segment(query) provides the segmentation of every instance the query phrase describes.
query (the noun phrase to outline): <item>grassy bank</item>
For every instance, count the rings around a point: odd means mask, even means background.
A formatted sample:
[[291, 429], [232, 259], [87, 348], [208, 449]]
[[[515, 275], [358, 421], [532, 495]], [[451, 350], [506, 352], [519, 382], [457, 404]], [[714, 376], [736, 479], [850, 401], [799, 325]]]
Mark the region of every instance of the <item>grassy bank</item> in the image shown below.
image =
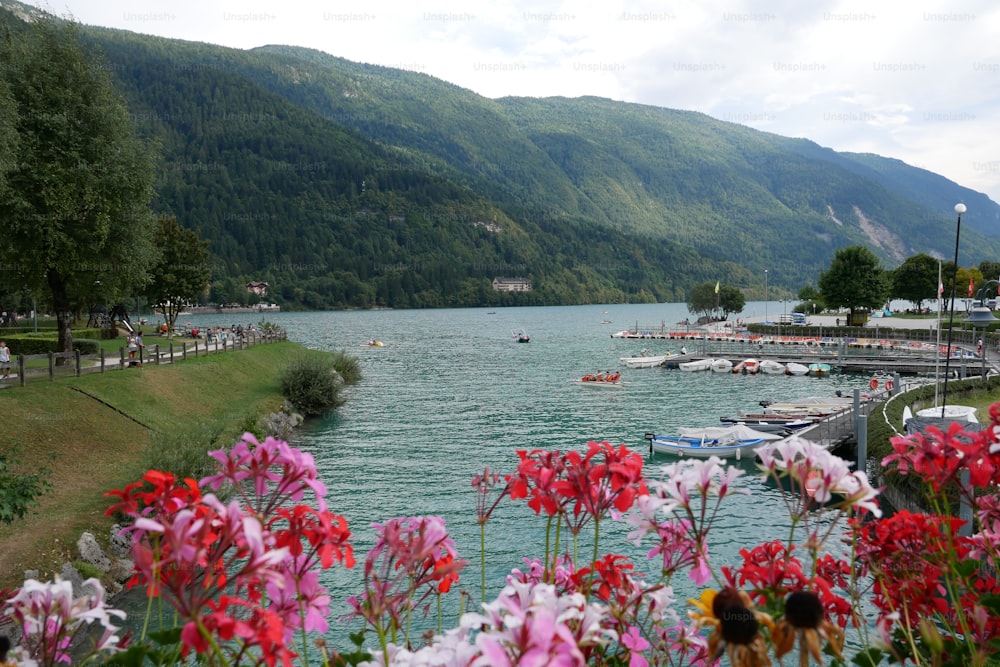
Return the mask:
[[24, 569], [38, 569], [44, 577], [57, 572], [63, 562], [75, 560], [75, 542], [83, 530], [93, 530], [100, 540], [105, 541], [110, 523], [102, 515], [109, 502], [102, 494], [139, 478], [154, 442], [163, 442], [163, 436], [200, 428], [222, 433], [218, 441], [231, 445], [247, 425], [283, 404], [279, 377], [288, 359], [305, 351], [294, 343], [284, 342], [187, 360], [177, 364], [139, 368], [65, 379], [54, 382], [37, 382], [1, 391], [4, 451], [13, 451], [24, 469], [48, 468], [52, 489], [42, 497], [26, 519], [0, 526], [0, 588], [21, 583]]

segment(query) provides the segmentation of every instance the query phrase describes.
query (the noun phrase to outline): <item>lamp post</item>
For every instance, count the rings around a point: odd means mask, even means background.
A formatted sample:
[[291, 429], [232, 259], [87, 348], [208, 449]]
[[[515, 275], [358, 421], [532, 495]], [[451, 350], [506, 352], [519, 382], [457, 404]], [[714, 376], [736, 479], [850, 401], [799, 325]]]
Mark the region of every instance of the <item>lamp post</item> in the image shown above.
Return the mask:
[[974, 329], [978, 325], [983, 325], [983, 333], [980, 339], [982, 342], [980, 351], [982, 379], [986, 378], [986, 352], [987, 348], [986, 339], [986, 332], [990, 324], [997, 321], [989, 308], [984, 305], [984, 297], [989, 287], [995, 285], [1000, 285], [1000, 280], [990, 280], [980, 287], [976, 295], [976, 301], [982, 305], [973, 308], [966, 320], [973, 324]]
[[764, 322], [767, 323], [768, 319], [767, 303], [768, 301], [768, 269], [764, 269], [765, 279], [765, 315]]
[[962, 215], [967, 211], [967, 207], [963, 203], [959, 203], [954, 206], [954, 210], [957, 215], [954, 261], [954, 273], [952, 281], [948, 336], [947, 343], [945, 374], [942, 392], [941, 419], [945, 418], [945, 412], [947, 401], [947, 391], [950, 372], [950, 364], [953, 334], [954, 310], [956, 296], [958, 263], [959, 245], [961, 221]]

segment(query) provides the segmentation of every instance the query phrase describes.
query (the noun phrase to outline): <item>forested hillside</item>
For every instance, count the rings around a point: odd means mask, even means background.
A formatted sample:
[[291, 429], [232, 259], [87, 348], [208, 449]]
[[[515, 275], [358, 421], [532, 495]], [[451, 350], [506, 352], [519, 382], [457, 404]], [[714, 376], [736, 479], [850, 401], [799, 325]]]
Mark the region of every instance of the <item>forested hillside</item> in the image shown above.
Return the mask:
[[[842, 155], [800, 139], [787, 139], [692, 113], [592, 98], [487, 98], [423, 74], [354, 63], [314, 50], [274, 45], [246, 51], [89, 27], [83, 33], [89, 46], [102, 54], [144, 135], [160, 147], [155, 207], [208, 239], [214, 259], [211, 300], [244, 301], [247, 280], [266, 280], [285, 307], [407, 307], [682, 300], [693, 283], [718, 280], [745, 290], [750, 298], [763, 298], [763, 269], [770, 270], [772, 296], [814, 282], [837, 248], [863, 242], [889, 267], [920, 251], [947, 258], [954, 201], [969, 200], [969, 264], [1000, 255], [996, 233], [997, 205], [938, 176], [875, 156]], [[536, 289], [528, 294], [497, 294], [490, 285], [496, 276], [531, 278]], [[1, 11], [1, 19], [14, 26], [20, 19]]]

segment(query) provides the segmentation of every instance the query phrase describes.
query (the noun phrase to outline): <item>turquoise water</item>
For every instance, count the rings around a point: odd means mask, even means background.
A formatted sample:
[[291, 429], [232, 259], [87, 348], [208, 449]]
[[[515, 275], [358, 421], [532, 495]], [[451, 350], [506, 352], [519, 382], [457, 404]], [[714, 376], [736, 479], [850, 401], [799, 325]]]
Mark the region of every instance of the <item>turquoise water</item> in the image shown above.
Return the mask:
[[[680, 342], [612, 339], [609, 334], [628, 327], [679, 322], [689, 316], [683, 304], [648, 305], [388, 311], [269, 314], [266, 318], [286, 328], [291, 339], [313, 348], [346, 351], [360, 358], [364, 379], [350, 390], [347, 404], [331, 417], [307, 422], [292, 443], [313, 453], [328, 489], [329, 508], [346, 517], [353, 533], [358, 565], [352, 570], [336, 568], [322, 575], [334, 598], [334, 617], [348, 612], [344, 599], [361, 591], [361, 563], [374, 537], [370, 524], [394, 517], [433, 514], [444, 518], [463, 558], [471, 561], [460, 584], [479, 599], [479, 533], [470, 478], [485, 467], [507, 473], [516, 467], [518, 449], [583, 449], [589, 439], [624, 444], [646, 455], [648, 476], [656, 477], [657, 466], [673, 461], [668, 455], [649, 455], [645, 431], [672, 432], [679, 426], [718, 425], [720, 416], [757, 409], [760, 399], [790, 399], [865, 388], [868, 377], [833, 375], [825, 378], [680, 372], [664, 368], [628, 369], [618, 361], [647, 347], [651, 353], [678, 352]], [[788, 519], [775, 486], [759, 479], [751, 462], [741, 462], [747, 474], [739, 483], [749, 494], [731, 497], [716, 526], [712, 551], [713, 566], [734, 562], [740, 548], [788, 536]], [[520, 502], [505, 500], [488, 525], [488, 594], [495, 595], [511, 568], [520, 566], [522, 556], [542, 554], [544, 525]], [[628, 553], [643, 569], [649, 544], [638, 548], [624, 541], [624, 528], [602, 523], [601, 551]], [[627, 386], [615, 389], [593, 388], [572, 383], [587, 371], [620, 369]], [[327, 639], [336, 647], [346, 648], [346, 634], [361, 627], [334, 624]], [[685, 576], [674, 580], [680, 600], [696, 592]], [[510, 331], [522, 327], [532, 336], [529, 344], [514, 344]], [[385, 342], [381, 349], [364, 345], [371, 337]], [[199, 324], [230, 324], [200, 315]], [[746, 314], [763, 310], [763, 304], [749, 304]], [[249, 315], [236, 318], [246, 326]]]

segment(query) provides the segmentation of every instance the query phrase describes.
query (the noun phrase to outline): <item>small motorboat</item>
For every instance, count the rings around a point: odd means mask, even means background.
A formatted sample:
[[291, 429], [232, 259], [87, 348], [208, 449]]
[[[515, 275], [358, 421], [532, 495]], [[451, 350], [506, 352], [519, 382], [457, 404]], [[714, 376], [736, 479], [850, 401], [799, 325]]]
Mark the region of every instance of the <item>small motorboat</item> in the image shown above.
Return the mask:
[[645, 438], [650, 441], [650, 451], [701, 458], [716, 457], [742, 459], [743, 455], [752, 456], [753, 451], [769, 441], [783, 439], [783, 434], [757, 431], [744, 424], [732, 424], [728, 426], [696, 428], [679, 428], [677, 436], [669, 436], [646, 433]]
[[785, 365], [785, 373], [789, 375], [807, 375], [809, 371], [809, 367], [805, 365], [794, 362], [790, 362]]
[[732, 373], [754, 374], [758, 373], [760, 369], [760, 362], [756, 359], [752, 358], [748, 358], [734, 365], [732, 368]]
[[732, 371], [733, 364], [729, 359], [719, 358], [712, 361], [711, 366], [711, 371], [721, 373], [727, 373]]
[[784, 418], [776, 417], [769, 420], [766, 415], [745, 415], [747, 416], [720, 417], [720, 422], [731, 424], [744, 424], [755, 430], [763, 432], [782, 433], [787, 434], [815, 424], [814, 419]]
[[820, 377], [829, 375], [832, 366], [826, 363], [810, 363], [808, 369], [808, 374], [814, 376]]
[[662, 365], [671, 354], [668, 352], [661, 355], [649, 354], [647, 349], [643, 349], [639, 356], [627, 357], [621, 357], [620, 361], [630, 368], [649, 368]]
[[515, 342], [520, 343], [530, 343], [530, 337], [524, 329], [513, 329], [512, 332], [512, 338]]
[[786, 369], [785, 365], [777, 361], [770, 359], [760, 360], [759, 368], [760, 366], [760, 372], [767, 374], [786, 374]]
[[384, 347], [384, 342], [374, 339], [369, 339], [366, 343], [366, 347]]
[[677, 366], [680, 370], [689, 372], [700, 371], [709, 371], [714, 360], [710, 359], [698, 359], [692, 361], [681, 363]]

